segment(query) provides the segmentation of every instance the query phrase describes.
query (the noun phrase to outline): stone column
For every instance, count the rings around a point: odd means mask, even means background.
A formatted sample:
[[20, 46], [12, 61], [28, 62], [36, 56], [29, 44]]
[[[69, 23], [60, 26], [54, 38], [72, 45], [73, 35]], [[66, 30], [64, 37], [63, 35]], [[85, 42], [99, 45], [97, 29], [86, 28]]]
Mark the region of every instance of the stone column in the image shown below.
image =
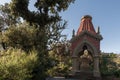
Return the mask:
[[94, 57], [94, 73], [93, 71], [94, 77], [101, 77], [99, 67], [99, 57], [100, 56], [96, 55]]
[[78, 60], [77, 56], [73, 56], [72, 59], [72, 71], [73, 75], [78, 69], [78, 67], [77, 58]]

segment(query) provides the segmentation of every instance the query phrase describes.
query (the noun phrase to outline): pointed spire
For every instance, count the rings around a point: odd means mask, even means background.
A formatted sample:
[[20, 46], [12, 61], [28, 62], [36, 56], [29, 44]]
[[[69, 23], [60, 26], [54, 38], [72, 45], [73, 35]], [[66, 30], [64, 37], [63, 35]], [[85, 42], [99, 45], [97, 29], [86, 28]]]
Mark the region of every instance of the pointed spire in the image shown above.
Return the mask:
[[100, 27], [98, 25], [96, 32], [98, 34], [100, 34]]
[[72, 33], [72, 37], [76, 36], [75, 35], [75, 30], [73, 29]]
[[78, 28], [77, 35], [78, 35], [83, 31], [87, 31], [91, 33], [96, 34], [94, 27], [92, 23], [92, 17], [90, 15], [86, 15], [82, 17], [79, 29]]

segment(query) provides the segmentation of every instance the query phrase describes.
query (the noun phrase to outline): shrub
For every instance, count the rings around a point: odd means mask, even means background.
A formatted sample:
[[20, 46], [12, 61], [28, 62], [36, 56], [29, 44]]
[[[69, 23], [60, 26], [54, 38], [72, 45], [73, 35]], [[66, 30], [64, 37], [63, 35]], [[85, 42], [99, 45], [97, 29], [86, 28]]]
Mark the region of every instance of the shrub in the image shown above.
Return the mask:
[[28, 80], [32, 77], [31, 73], [36, 64], [37, 60], [37, 56], [35, 52], [36, 51], [32, 51], [28, 54], [27, 54], [23, 51], [19, 49], [15, 49], [11, 48], [5, 51], [0, 51], [0, 80]]

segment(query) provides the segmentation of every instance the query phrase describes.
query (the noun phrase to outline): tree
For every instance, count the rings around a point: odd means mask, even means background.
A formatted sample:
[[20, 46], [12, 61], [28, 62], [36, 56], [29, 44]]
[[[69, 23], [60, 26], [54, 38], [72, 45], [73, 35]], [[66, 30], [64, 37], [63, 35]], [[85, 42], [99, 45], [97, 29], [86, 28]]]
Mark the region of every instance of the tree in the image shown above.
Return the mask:
[[10, 7], [8, 3], [3, 4], [5, 5], [0, 5], [0, 42], [2, 46], [3, 50], [4, 49], [6, 48], [5, 44], [2, 39], [2, 32], [3, 32], [8, 29], [11, 25], [15, 25], [21, 22], [20, 19], [20, 17], [14, 17], [11, 13]]
[[[39, 74], [41, 75], [39, 76], [40, 78], [46, 75], [45, 73], [49, 68], [53, 66], [51, 63], [52, 63], [51, 57], [48, 56], [50, 55], [40, 53], [38, 47], [38, 46], [42, 47], [41, 46], [39, 43], [41, 42], [41, 37], [38, 37], [37, 34], [39, 30], [37, 27], [36, 29], [34, 25], [32, 26], [31, 26], [26, 22], [23, 23], [16, 26], [14, 25], [9, 28], [4, 32], [3, 33], [3, 41], [6, 45], [6, 49], [7, 48], [11, 47], [21, 49], [27, 52], [28, 53], [33, 49], [37, 50], [37, 53], [39, 53], [39, 59], [41, 63], [38, 65], [40, 66], [36, 65], [38, 66], [37, 69], [34, 70], [36, 71], [32, 71], [36, 73], [37, 70], [38, 72], [38, 67], [40, 72]], [[47, 36], [52, 37], [55, 39], [56, 39], [58, 40], [53, 40], [51, 37], [48, 42], [48, 43], [52, 42], [53, 43], [54, 41], [58, 41], [59, 39], [58, 37], [62, 36], [60, 34], [62, 30], [61, 29], [57, 29], [53, 28], [56, 27], [56, 26], [61, 24], [61, 25], [63, 24], [60, 23], [56, 24], [50, 24], [52, 25], [49, 25], [53, 27], [49, 30], [54, 30], [56, 31], [52, 31], [52, 33], [49, 33], [50, 31], [45, 30], [47, 31]], [[65, 23], [64, 25], [61, 27], [65, 27]]]
[[41, 28], [45, 26], [45, 25], [50, 23], [53, 22], [59, 21], [61, 18], [59, 15], [59, 12], [67, 10], [67, 9], [71, 2], [74, 2], [74, 0], [37, 0], [35, 4], [34, 5], [37, 9], [37, 11], [32, 11], [32, 12], [28, 9], [29, 1], [30, 0], [12, 0], [11, 6], [12, 12], [15, 16], [20, 16], [24, 18], [26, 20], [31, 23], [37, 23], [40, 27]]
[[[14, 26], [14, 25], [6, 30], [7, 31], [3, 32], [3, 41], [6, 45], [6, 50], [7, 48], [9, 49], [10, 47], [15, 48], [21, 49], [25, 51], [27, 55], [28, 54], [29, 54], [30, 51], [34, 49], [35, 49], [38, 57], [39, 62], [38, 65], [37, 65], [33, 68], [32, 72], [31, 72], [33, 76], [31, 77], [33, 78], [37, 80], [37, 79], [41, 79], [45, 78], [46, 74], [45, 72], [51, 67], [51, 64], [49, 56], [46, 55], [48, 54], [42, 54], [43, 52], [39, 50], [39, 48], [43, 48], [44, 47], [39, 44], [43, 42], [41, 42], [41, 37], [38, 37], [37, 34], [39, 30], [39, 29], [29, 25], [30, 24], [24, 23], [20, 24], [18, 26]], [[35, 73], [39, 74], [37, 75], [37, 77]], [[36, 76], [36, 78], [33, 77]]]
[[[38, 51], [39, 61], [41, 61], [41, 63], [39, 63], [39, 66], [35, 68], [33, 72], [34, 76], [33, 78], [36, 80], [41, 79], [43, 79], [45, 74], [46, 74], [46, 72], [51, 66], [51, 65], [48, 55], [48, 43], [53, 35], [48, 36], [48, 35], [50, 33], [51, 35], [52, 31], [51, 33], [52, 26], [49, 25], [54, 24], [60, 23], [58, 22], [62, 20], [60, 16], [59, 17], [59, 12], [67, 10], [67, 9], [70, 4], [71, 3], [75, 1], [73, 0], [37, 0], [34, 6], [37, 8], [37, 11], [31, 11], [28, 9], [29, 1], [30, 0], [12, 0], [11, 4], [9, 5], [11, 5], [11, 9], [12, 13], [15, 17], [18, 16], [16, 17], [21, 17], [32, 25], [33, 25], [39, 30], [36, 33], [36, 37], [37, 39], [35, 47], [36, 50]], [[55, 28], [58, 30], [60, 26], [54, 26], [56, 27], [52, 29], [56, 29]], [[53, 36], [52, 38], [55, 40]], [[50, 32], [48, 33], [48, 30]]]
[[9, 27], [9, 26], [14, 24], [15, 26], [15, 24], [20, 22], [20, 18], [17, 17], [16, 19], [11, 13], [11, 11], [8, 3], [3, 4], [5, 5], [0, 5], [0, 32], [4, 30]]
[[9, 28], [8, 29], [7, 31], [3, 32], [3, 41], [6, 45], [6, 49], [7, 48], [11, 47], [21, 49], [27, 52], [31, 51], [34, 47], [35, 49], [35, 45], [37, 45], [38, 40], [37, 39], [39, 38], [36, 37], [36, 33], [38, 29], [35, 29], [35, 27], [31, 26], [26, 22], [23, 23], [16, 26], [14, 25]]
[[49, 51], [49, 54], [52, 60], [53, 60], [52, 63], [54, 66], [50, 69], [48, 70], [48, 74], [53, 77], [54, 76], [67, 76], [71, 70], [71, 65], [72, 65], [71, 61], [70, 50], [69, 52], [70, 44], [68, 41], [64, 40], [65, 41], [58, 42], [55, 44], [56, 43], [52, 44], [52, 47], [55, 47], [51, 49], [53, 50]]
[[38, 63], [38, 59], [37, 56], [36, 51], [32, 50], [34, 51], [29, 52], [29, 54], [25, 54], [27, 53], [23, 51], [24, 50], [18, 49], [9, 48], [8, 50], [4, 51], [0, 51], [0, 80], [30, 80], [32, 76], [32, 74], [31, 74], [33, 69], [37, 64]]

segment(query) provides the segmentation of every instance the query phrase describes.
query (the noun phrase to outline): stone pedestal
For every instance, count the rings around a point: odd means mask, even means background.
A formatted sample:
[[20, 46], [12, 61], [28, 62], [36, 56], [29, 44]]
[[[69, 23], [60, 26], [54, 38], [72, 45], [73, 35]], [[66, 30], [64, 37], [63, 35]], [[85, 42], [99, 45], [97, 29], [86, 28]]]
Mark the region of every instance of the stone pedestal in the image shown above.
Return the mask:
[[101, 77], [99, 67], [99, 56], [95, 56], [94, 59], [94, 69], [93, 74], [94, 72], [94, 77]]
[[66, 77], [66, 79], [77, 80], [95, 80], [93, 76], [93, 72], [87, 71], [76, 71], [75, 74], [70, 75]]

